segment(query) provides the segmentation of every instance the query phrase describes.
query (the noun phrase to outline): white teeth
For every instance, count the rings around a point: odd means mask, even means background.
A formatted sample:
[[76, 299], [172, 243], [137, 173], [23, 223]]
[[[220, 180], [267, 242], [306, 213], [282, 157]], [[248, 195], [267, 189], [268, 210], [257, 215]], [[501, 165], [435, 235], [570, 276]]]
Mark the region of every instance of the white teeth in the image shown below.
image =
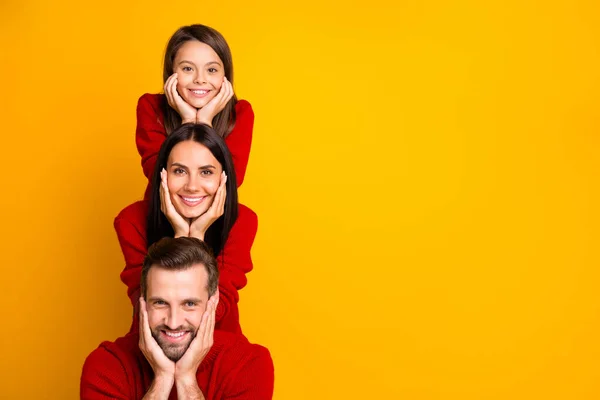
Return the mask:
[[176, 338], [183, 336], [185, 333], [186, 332], [181, 332], [175, 333], [165, 332], [167, 336], [171, 337]]
[[195, 203], [201, 201], [203, 197], [197, 198], [191, 198], [181, 197], [187, 202]]
[[200, 95], [206, 94], [209, 91], [203, 90], [193, 90], [193, 93]]

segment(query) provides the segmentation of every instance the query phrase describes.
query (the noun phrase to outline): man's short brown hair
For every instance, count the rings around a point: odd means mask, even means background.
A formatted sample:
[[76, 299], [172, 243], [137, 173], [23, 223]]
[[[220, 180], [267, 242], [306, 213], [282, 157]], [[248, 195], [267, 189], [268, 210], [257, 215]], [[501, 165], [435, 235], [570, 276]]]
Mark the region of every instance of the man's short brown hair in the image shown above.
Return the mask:
[[172, 271], [178, 271], [187, 269], [198, 264], [202, 264], [206, 269], [208, 276], [207, 288], [209, 298], [216, 292], [218, 284], [219, 272], [216, 261], [209, 246], [199, 239], [190, 237], [183, 237], [175, 238], [165, 237], [151, 245], [144, 260], [140, 283], [142, 296], [146, 299], [147, 281], [147, 277], [150, 269], [156, 267]]

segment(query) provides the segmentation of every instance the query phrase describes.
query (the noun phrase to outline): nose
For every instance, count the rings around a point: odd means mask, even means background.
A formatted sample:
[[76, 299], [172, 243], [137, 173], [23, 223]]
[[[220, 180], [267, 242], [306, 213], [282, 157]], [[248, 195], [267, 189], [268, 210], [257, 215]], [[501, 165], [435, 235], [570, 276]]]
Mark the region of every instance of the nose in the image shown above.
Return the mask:
[[174, 307], [170, 309], [168, 314], [166, 318], [165, 325], [169, 328], [174, 330], [184, 324], [180, 321], [181, 317], [181, 313], [176, 309], [178, 308]]
[[185, 189], [190, 192], [195, 192], [198, 190], [199, 186], [199, 177], [195, 174], [189, 174], [186, 182]]
[[194, 81], [195, 84], [202, 84], [206, 83], [206, 81], [203, 70], [198, 70], [196, 73]]

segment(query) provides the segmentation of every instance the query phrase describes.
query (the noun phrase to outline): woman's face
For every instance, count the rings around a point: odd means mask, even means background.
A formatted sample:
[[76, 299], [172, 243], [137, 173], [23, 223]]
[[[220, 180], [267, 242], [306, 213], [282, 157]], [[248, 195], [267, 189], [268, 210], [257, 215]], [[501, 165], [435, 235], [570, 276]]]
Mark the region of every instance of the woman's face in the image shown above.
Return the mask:
[[206, 146], [191, 140], [186, 140], [174, 146], [167, 160], [167, 182], [171, 200], [177, 212], [185, 218], [195, 218], [206, 212], [212, 203], [220, 182], [222, 170], [222, 166]]
[[173, 73], [177, 73], [178, 82], [177, 87], [178, 92], [187, 103], [198, 109], [203, 107], [219, 92], [225, 75], [223, 63], [215, 51], [208, 45], [196, 40], [191, 40], [186, 42], [181, 46], [176, 54], [173, 65]]

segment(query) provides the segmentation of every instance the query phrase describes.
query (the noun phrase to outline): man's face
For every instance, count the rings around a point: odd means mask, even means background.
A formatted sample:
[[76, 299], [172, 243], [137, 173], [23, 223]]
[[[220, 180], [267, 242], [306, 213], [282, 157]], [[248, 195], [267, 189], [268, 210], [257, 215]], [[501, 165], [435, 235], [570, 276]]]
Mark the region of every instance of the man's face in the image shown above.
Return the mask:
[[207, 289], [208, 277], [205, 267], [200, 263], [184, 270], [178, 271], [171, 271], [154, 266], [148, 272], [147, 281], [146, 300], [149, 326], [153, 336], [167, 357], [175, 362], [181, 358], [195, 336], [208, 302], [208, 293]]

